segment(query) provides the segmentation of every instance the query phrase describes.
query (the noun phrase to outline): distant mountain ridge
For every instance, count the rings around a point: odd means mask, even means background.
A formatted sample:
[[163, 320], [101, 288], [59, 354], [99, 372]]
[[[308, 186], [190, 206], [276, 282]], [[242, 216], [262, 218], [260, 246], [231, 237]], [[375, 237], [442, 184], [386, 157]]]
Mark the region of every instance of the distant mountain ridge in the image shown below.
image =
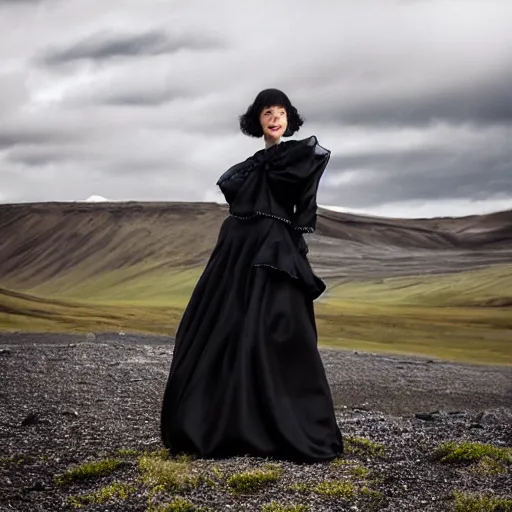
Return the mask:
[[[0, 285], [8, 287], [31, 287], [70, 272], [78, 273], [84, 280], [107, 271], [143, 264], [152, 268], [182, 268], [205, 265], [216, 241], [220, 225], [227, 215], [227, 206], [214, 203], [148, 202], [103, 202], [65, 202], [0, 204]], [[411, 219], [394, 219], [332, 211], [320, 207], [316, 234], [306, 237], [310, 248], [309, 258], [315, 271], [322, 277], [341, 277], [345, 279], [453, 272], [512, 262], [512, 210], [483, 215], [475, 215], [457, 218]]]

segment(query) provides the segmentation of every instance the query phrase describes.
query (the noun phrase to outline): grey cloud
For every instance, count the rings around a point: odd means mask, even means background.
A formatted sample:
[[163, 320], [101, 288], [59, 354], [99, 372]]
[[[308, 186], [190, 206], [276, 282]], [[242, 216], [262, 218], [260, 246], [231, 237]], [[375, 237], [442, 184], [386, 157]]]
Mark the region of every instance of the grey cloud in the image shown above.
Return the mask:
[[155, 88], [143, 90], [136, 90], [121, 92], [118, 91], [110, 92], [103, 97], [97, 98], [92, 98], [92, 101], [101, 104], [115, 106], [130, 106], [153, 107], [165, 104], [175, 100], [194, 97], [195, 95], [190, 91], [183, 89], [164, 88], [155, 86]]
[[54, 66], [84, 59], [100, 61], [118, 57], [151, 56], [163, 54], [174, 53], [184, 49], [197, 50], [206, 50], [222, 47], [223, 43], [218, 39], [202, 34], [189, 34], [185, 36], [172, 36], [162, 30], [157, 29], [138, 34], [125, 34], [109, 32], [97, 33], [66, 48], [47, 50], [38, 60], [48, 66]]
[[[365, 207], [377, 204], [415, 200], [433, 201], [443, 199], [465, 199], [469, 197], [475, 200], [491, 199], [500, 195], [507, 194], [509, 197], [512, 193], [512, 182], [504, 169], [490, 169], [486, 177], [476, 172], [462, 180], [457, 176], [448, 173], [444, 175], [437, 172], [431, 175], [426, 169], [424, 174], [417, 176], [411, 176], [406, 174], [401, 176], [397, 175], [386, 177], [385, 182], [377, 183], [369, 183], [364, 186], [358, 185], [350, 188], [350, 195], [345, 198], [344, 204], [356, 207]], [[341, 195], [346, 196], [342, 191]]]
[[[489, 152], [482, 152], [480, 148], [450, 149], [433, 147], [393, 153], [378, 153], [347, 156], [332, 156], [325, 180], [321, 189], [325, 202], [334, 201], [340, 204], [356, 208], [363, 208], [382, 203], [415, 200], [431, 200], [465, 198], [471, 197], [475, 200], [489, 199], [504, 194], [512, 197], [512, 160], [508, 151], [504, 146], [501, 152], [494, 152], [494, 148], [489, 148]], [[370, 171], [368, 178], [351, 183], [350, 179], [338, 186], [332, 184], [331, 178], [335, 179], [345, 172], [351, 172], [364, 174], [366, 170]]]
[[95, 158], [90, 155], [85, 156], [76, 149], [65, 146], [57, 146], [49, 141], [39, 141], [42, 143], [48, 143], [48, 145], [40, 145], [14, 146], [6, 153], [6, 161], [15, 164], [21, 164], [27, 167], [37, 167], [50, 164], [61, 163], [68, 161], [87, 160], [91, 163]]
[[10, 6], [22, 4], [32, 4], [39, 3], [45, 0], [0, 0], [0, 7], [4, 6]]
[[43, 131], [39, 132], [35, 132], [15, 131], [7, 130], [5, 131], [0, 131], [0, 149], [6, 149], [15, 146], [26, 144], [43, 144], [52, 141], [55, 135]]
[[[151, 144], [151, 135], [141, 136], [129, 128], [127, 130], [107, 131], [97, 135], [95, 140], [85, 131], [86, 140], [79, 140], [78, 135], [85, 135], [76, 131], [73, 139], [59, 141], [57, 137], [42, 139], [25, 139], [23, 144], [18, 143], [8, 146], [3, 156], [4, 160], [3, 170], [8, 169], [12, 166], [16, 168], [24, 168], [29, 173], [48, 165], [53, 165], [56, 169], [71, 168], [89, 169], [101, 175], [106, 179], [117, 176], [126, 179], [130, 176], [140, 176], [142, 172], [146, 178], [150, 175], [156, 179], [161, 176], [169, 169], [178, 169], [182, 170], [188, 166], [186, 154], [172, 150], [172, 147], [159, 147], [155, 149]], [[129, 150], [136, 146], [138, 150], [135, 154]]]
[[0, 89], [1, 93], [0, 98], [0, 115], [2, 119], [2, 123], [5, 127], [6, 119], [10, 114], [16, 116], [19, 109], [24, 105], [28, 98], [28, 94], [25, 84], [25, 74], [18, 72], [4, 73], [0, 72]]
[[[115, 92], [109, 95], [91, 100], [112, 108], [119, 107], [121, 111], [129, 110], [135, 111], [144, 106], [150, 113], [154, 107], [159, 109], [158, 115], [154, 115], [150, 124], [154, 128], [160, 130], [176, 130], [177, 128], [185, 133], [190, 133], [206, 135], [235, 135], [241, 133], [239, 129], [238, 115], [242, 113], [230, 99], [229, 96], [216, 98], [205, 101], [199, 92], [175, 90], [155, 87], [155, 89], [135, 92], [131, 95], [127, 93]], [[203, 100], [197, 102], [189, 100]]]
[[34, 154], [22, 154], [8, 155], [7, 160], [13, 163], [22, 164], [28, 167], [38, 167], [57, 162], [61, 162], [64, 160], [61, 154], [57, 153], [40, 155]]
[[10, 126], [0, 127], [0, 149], [6, 150], [12, 148], [26, 146], [44, 146], [56, 143], [67, 143], [79, 139], [82, 135], [79, 130], [65, 123], [59, 126], [48, 121], [44, 124], [35, 120], [30, 123], [14, 123]]
[[330, 166], [336, 169], [351, 168], [376, 168], [383, 172], [385, 176], [409, 174], [416, 176], [428, 171], [444, 175], [448, 173], [459, 176], [468, 176], [468, 168], [466, 158], [472, 161], [473, 165], [481, 169], [486, 169], [500, 163], [503, 158], [507, 158], [507, 154], [496, 154], [492, 150], [487, 153], [475, 152], [472, 148], [461, 149], [454, 147], [449, 148], [432, 146], [409, 150], [402, 150], [398, 152], [371, 152], [364, 154], [342, 156], [338, 155], [331, 158]]
[[136, 92], [121, 94], [112, 94], [107, 97], [102, 99], [102, 103], [106, 105], [119, 106], [158, 106], [167, 103], [177, 97], [168, 91], [147, 91], [145, 92]]
[[331, 95], [315, 101], [308, 100], [311, 105], [307, 116], [308, 120], [321, 123], [378, 126], [425, 126], [442, 121], [453, 124], [468, 123], [483, 125], [512, 123], [512, 67], [492, 76], [488, 76], [474, 83], [445, 85], [443, 88], [433, 87], [426, 81], [423, 88], [413, 88], [397, 91], [381, 91], [377, 88], [368, 96], [352, 92], [347, 97], [341, 87], [339, 96]]

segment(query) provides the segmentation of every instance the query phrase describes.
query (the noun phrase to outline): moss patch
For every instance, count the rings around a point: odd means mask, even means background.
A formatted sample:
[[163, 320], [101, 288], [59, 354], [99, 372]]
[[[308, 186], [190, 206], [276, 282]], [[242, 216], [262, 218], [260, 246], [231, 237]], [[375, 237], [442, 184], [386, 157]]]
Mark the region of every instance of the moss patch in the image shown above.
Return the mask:
[[355, 465], [347, 468], [348, 471], [353, 477], [361, 479], [367, 478], [370, 474], [370, 470], [367, 468], [361, 465]]
[[173, 492], [186, 491], [198, 486], [201, 480], [199, 476], [194, 474], [193, 468], [188, 460], [176, 459], [168, 459], [166, 451], [165, 454], [159, 453], [153, 455], [141, 456], [138, 461], [139, 468], [142, 474], [142, 481], [148, 486], [152, 488], [163, 489]]
[[68, 498], [68, 503], [75, 508], [82, 508], [85, 506], [93, 504], [100, 504], [114, 500], [125, 500], [136, 491], [133, 486], [127, 484], [115, 482], [115, 483], [103, 487], [97, 491], [90, 493], [77, 496], [72, 496]]
[[211, 510], [207, 507], [194, 505], [194, 504], [188, 500], [182, 497], [178, 497], [169, 502], [169, 503], [156, 506], [150, 506], [147, 510], [147, 512], [208, 512]]
[[289, 489], [292, 491], [304, 493], [306, 493], [310, 491], [310, 487], [308, 484], [304, 483], [297, 483], [290, 485]]
[[281, 468], [276, 465], [269, 465], [261, 469], [256, 469], [231, 475], [227, 480], [227, 484], [232, 491], [237, 494], [251, 493], [256, 492], [273, 483], [278, 481], [281, 476], [282, 472]]
[[338, 457], [340, 458], [335, 458], [331, 463], [332, 466], [336, 467], [340, 467], [349, 466], [355, 463], [353, 462], [355, 461], [348, 459], [344, 459], [346, 458]]
[[282, 504], [274, 501], [272, 502], [261, 506], [261, 512], [308, 512], [310, 508], [305, 505]]
[[360, 495], [366, 498], [372, 502], [375, 503], [379, 503], [384, 502], [386, 498], [385, 497], [380, 491], [375, 490], [365, 486], [360, 489]]
[[219, 468], [215, 466], [214, 466], [210, 468], [213, 474], [219, 479], [224, 479], [225, 476], [222, 470]]
[[137, 449], [127, 448], [119, 448], [121, 449], [117, 450], [116, 455], [123, 457], [134, 457], [140, 455], [140, 453]]
[[512, 448], [507, 448], [497, 447], [492, 445], [473, 442], [457, 442], [451, 441], [438, 446], [434, 453], [434, 458], [443, 463], [472, 463], [477, 462], [483, 459], [491, 460], [504, 463], [512, 463]]
[[67, 485], [77, 481], [101, 477], [110, 474], [124, 464], [124, 462], [118, 459], [104, 459], [102, 460], [89, 462], [74, 467], [68, 470], [64, 473], [55, 477], [55, 483], [58, 485]]
[[345, 450], [347, 454], [357, 455], [362, 456], [381, 456], [385, 454], [385, 448], [382, 444], [369, 440], [370, 439], [354, 436], [347, 436], [345, 439]]
[[500, 461], [487, 456], [484, 456], [475, 464], [468, 470], [477, 475], [491, 476], [501, 474], [506, 472], [507, 468], [505, 464]]
[[504, 498], [493, 496], [456, 491], [454, 494], [454, 508], [455, 512], [512, 512], [512, 499]]
[[357, 490], [353, 483], [345, 481], [335, 480], [328, 480], [318, 484], [314, 489], [316, 493], [324, 496], [331, 497], [338, 497], [343, 498], [348, 500], [353, 499], [356, 495]]

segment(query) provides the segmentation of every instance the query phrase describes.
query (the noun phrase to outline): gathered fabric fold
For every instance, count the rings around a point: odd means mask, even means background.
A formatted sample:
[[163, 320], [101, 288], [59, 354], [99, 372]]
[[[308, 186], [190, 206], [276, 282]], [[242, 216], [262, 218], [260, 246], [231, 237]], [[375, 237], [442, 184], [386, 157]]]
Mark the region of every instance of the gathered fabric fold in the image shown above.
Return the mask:
[[218, 180], [217, 184], [223, 193], [230, 207], [230, 214], [239, 218], [247, 218], [258, 215], [266, 215], [291, 225], [293, 229], [302, 232], [313, 233], [316, 227], [316, 195], [320, 180], [330, 158], [330, 151], [319, 145], [316, 136], [297, 141], [287, 141], [257, 152], [252, 156], [228, 169]]
[[283, 273], [296, 282], [310, 300], [315, 300], [325, 291], [326, 285], [323, 280], [315, 274], [306, 256], [307, 248], [305, 241], [296, 238], [295, 234], [291, 232], [289, 227], [280, 223], [272, 223], [272, 228], [269, 232], [265, 240], [261, 245], [253, 260], [253, 266], [268, 269], [269, 272], [276, 272]]

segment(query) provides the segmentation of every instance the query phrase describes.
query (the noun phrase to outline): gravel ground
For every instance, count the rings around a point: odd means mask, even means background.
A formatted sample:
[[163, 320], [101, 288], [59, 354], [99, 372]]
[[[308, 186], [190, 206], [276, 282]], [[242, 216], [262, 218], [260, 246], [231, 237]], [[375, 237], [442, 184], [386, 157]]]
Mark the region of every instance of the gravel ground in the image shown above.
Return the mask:
[[[454, 364], [430, 359], [321, 350], [334, 397], [340, 426], [346, 438], [363, 437], [385, 446], [385, 454], [353, 453], [346, 456], [347, 464], [324, 464], [302, 465], [279, 462], [282, 472], [279, 481], [254, 494], [238, 496], [230, 493], [221, 477], [185, 492], [184, 496], [196, 505], [208, 506], [210, 510], [259, 511], [262, 504], [274, 501], [309, 505], [309, 511], [435, 511], [452, 510], [451, 493], [455, 490], [472, 491], [512, 498], [512, 474], [510, 464], [501, 474], [478, 474], [463, 464], [442, 464], [432, 459], [433, 450], [442, 442], [467, 440], [488, 443], [500, 447], [512, 447], [512, 368]], [[67, 498], [96, 490], [115, 481], [128, 483], [137, 490], [126, 499], [88, 506], [85, 510], [120, 511], [147, 510], [149, 488], [140, 482], [137, 454], [160, 449], [159, 430], [160, 403], [172, 355], [172, 338], [143, 335], [96, 334], [95, 338], [82, 335], [0, 333], [0, 511], [35, 511], [73, 510]], [[345, 479], [353, 464], [366, 467], [370, 475], [352, 481], [380, 492], [382, 497], [357, 495], [352, 498], [330, 497], [311, 489], [324, 480]], [[120, 458], [123, 464], [110, 474], [66, 485], [57, 485], [54, 478], [78, 464], [110, 456]], [[191, 463], [194, 471], [214, 479], [221, 473], [226, 476], [248, 469], [264, 467], [267, 461], [244, 457], [220, 461], [199, 460]], [[302, 484], [302, 488], [289, 489], [292, 484]], [[133, 451], [119, 453], [120, 448]]]

